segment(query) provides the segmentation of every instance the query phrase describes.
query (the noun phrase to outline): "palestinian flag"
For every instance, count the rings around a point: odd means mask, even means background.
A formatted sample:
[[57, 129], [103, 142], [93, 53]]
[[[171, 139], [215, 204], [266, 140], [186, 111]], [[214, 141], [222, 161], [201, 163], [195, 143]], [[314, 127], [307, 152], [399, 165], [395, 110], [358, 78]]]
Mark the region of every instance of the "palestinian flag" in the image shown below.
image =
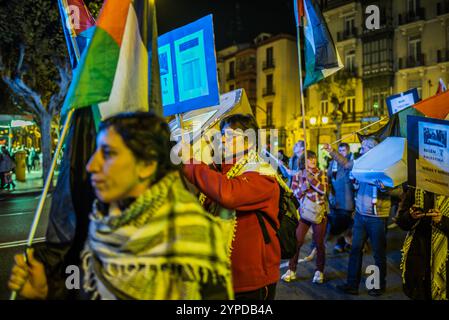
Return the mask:
[[304, 89], [305, 89], [342, 69], [344, 67], [342, 63], [337, 49], [334, 43], [326, 23], [316, 2], [312, 0], [304, 0], [303, 8], [304, 12], [303, 23], [304, 21], [305, 49], [305, 55], [306, 75], [304, 85]]
[[[66, 267], [70, 265], [79, 265], [81, 253], [87, 234], [89, 219], [85, 212], [90, 212], [95, 197], [90, 181], [89, 175], [85, 169], [89, 159], [96, 149], [96, 119], [95, 105], [90, 108], [75, 109], [65, 141], [65, 147], [62, 160], [59, 169], [59, 174], [56, 187], [52, 193], [50, 210], [44, 244], [37, 248], [36, 254], [45, 264], [46, 270], [53, 275], [55, 282], [64, 281]], [[68, 51], [73, 71], [77, 67], [80, 58], [91, 38], [96, 23], [82, 0], [58, 0], [59, 10], [62, 22], [62, 26], [66, 39]], [[65, 299], [76, 299], [78, 294], [74, 290], [69, 290]]]
[[71, 64], [73, 70], [77, 67], [79, 59], [87, 46], [92, 36], [94, 29], [95, 21], [85, 4], [82, 0], [58, 0], [58, 5], [61, 17], [63, 30], [65, 36]]
[[82, 56], [79, 66], [73, 76], [72, 82], [63, 107], [63, 115], [71, 108], [80, 108], [98, 104], [102, 119], [124, 111], [147, 111], [153, 108], [157, 114], [161, 115], [162, 111], [157, 42], [157, 31], [156, 14], [154, 0], [106, 0], [99, 15], [93, 37], [87, 49]]
[[447, 88], [443, 80], [440, 77], [439, 81], [438, 88], [436, 93], [437, 95], [442, 93], [448, 90], [447, 89]]

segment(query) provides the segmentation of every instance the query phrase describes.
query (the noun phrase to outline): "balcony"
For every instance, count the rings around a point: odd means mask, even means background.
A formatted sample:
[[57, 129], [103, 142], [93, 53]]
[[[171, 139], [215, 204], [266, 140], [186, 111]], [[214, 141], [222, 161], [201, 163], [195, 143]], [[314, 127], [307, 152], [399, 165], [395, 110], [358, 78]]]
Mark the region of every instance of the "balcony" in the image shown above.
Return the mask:
[[444, 15], [449, 13], [449, 1], [443, 1], [445, 2], [441, 2], [437, 3], [437, 16], [439, 16]]
[[353, 29], [348, 29], [342, 32], [338, 32], [337, 35], [337, 41], [339, 42], [354, 38], [356, 38], [358, 33], [357, 30], [357, 28], [351, 28]]
[[355, 0], [327, 0], [323, 5], [323, 9], [322, 7], [323, 12], [326, 11], [341, 7], [342, 6], [355, 2]]
[[380, 29], [375, 29], [371, 30], [364, 28], [362, 30], [361, 38], [368, 38], [373, 36], [377, 36], [380, 33], [386, 32], [390, 32], [394, 31], [393, 18], [390, 16], [386, 17], [382, 16], [380, 20]]
[[226, 77], [227, 82], [228, 81], [235, 80], [236, 78], [235, 74], [233, 71], [232, 73], [228, 73]]
[[264, 71], [272, 69], [276, 68], [275, 67], [275, 63], [274, 59], [269, 60], [265, 61], [263, 63], [263, 69]]
[[398, 69], [413, 68], [423, 66], [425, 66], [425, 55], [423, 54], [421, 54], [417, 56], [410, 56], [406, 58], [399, 58], [398, 65]]
[[257, 67], [255, 62], [251, 61], [251, 62], [242, 63], [238, 64], [237, 70], [237, 74], [240, 76], [241, 74], [252, 73], [256, 73], [257, 71]]
[[273, 87], [271, 88], [263, 88], [263, 91], [262, 96], [265, 97], [273, 96], [275, 95], [275, 91]]
[[364, 64], [363, 69], [363, 78], [367, 78], [385, 75], [389, 75], [393, 73], [394, 73], [394, 64], [392, 59], [388, 60], [377, 63], [368, 64]]
[[352, 68], [354, 69], [343, 69], [335, 74], [334, 80], [344, 80], [353, 78], [357, 78], [359, 77], [357, 67]]
[[438, 50], [437, 53], [437, 63], [440, 63], [449, 62], [449, 50]]
[[423, 8], [419, 8], [415, 11], [411, 11], [404, 14], [400, 14], [398, 17], [398, 23], [399, 25], [403, 25], [411, 23], [422, 20], [425, 20], [425, 9]]

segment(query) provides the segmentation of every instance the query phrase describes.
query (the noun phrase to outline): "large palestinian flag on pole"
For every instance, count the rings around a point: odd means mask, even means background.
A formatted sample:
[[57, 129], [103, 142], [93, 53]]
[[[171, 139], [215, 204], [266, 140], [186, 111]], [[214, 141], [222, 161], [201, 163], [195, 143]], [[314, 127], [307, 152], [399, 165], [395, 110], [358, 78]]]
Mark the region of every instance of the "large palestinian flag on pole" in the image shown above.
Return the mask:
[[157, 114], [161, 115], [162, 111], [157, 42], [157, 28], [155, 6], [154, 0], [106, 0], [100, 13], [92, 39], [87, 49], [82, 56], [79, 66], [73, 76], [72, 82], [63, 107], [63, 115], [71, 108], [80, 108], [98, 104], [102, 119], [124, 111], [147, 111], [152, 108]]
[[304, 89], [305, 89], [344, 68], [340, 56], [329, 31], [326, 23], [316, 2], [312, 0], [304, 0], [302, 7], [295, 3], [295, 10], [299, 10], [294, 16], [299, 16], [303, 13], [305, 52], [305, 57], [306, 75], [304, 83]]

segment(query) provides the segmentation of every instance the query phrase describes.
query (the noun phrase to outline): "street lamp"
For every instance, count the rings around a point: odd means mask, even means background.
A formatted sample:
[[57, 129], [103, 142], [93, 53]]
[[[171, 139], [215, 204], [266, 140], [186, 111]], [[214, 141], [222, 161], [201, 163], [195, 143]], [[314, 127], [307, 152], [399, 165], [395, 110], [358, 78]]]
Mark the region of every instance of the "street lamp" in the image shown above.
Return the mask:
[[320, 130], [322, 125], [327, 125], [329, 122], [329, 117], [325, 116], [313, 116], [309, 118], [309, 122], [312, 127], [316, 127], [317, 129], [317, 150], [318, 150], [320, 142]]

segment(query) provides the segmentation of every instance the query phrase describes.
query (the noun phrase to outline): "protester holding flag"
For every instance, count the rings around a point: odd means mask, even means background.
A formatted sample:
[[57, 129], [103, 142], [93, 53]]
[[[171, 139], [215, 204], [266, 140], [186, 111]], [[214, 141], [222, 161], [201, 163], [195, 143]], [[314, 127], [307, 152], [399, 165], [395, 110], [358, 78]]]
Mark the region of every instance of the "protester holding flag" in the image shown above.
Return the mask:
[[[45, 270], [55, 281], [49, 283], [49, 297], [68, 298], [77, 298], [75, 292], [65, 290], [64, 286], [59, 285], [66, 277], [65, 269], [69, 265], [78, 265], [80, 261], [80, 253], [87, 236], [88, 219], [86, 212], [91, 209], [94, 195], [84, 168], [95, 149], [96, 128], [101, 119], [125, 110], [141, 110], [156, 109], [161, 115], [160, 93], [157, 57], [157, 50], [151, 50], [157, 42], [156, 14], [154, 1], [140, 0], [108, 0], [104, 2], [97, 24], [82, 0], [58, 0], [63, 29], [73, 72], [73, 79], [61, 118], [69, 118], [70, 128], [66, 141], [66, 146], [56, 189], [53, 194], [45, 245], [37, 248], [36, 257], [45, 264]], [[124, 85], [121, 79], [133, 79]], [[70, 112], [74, 109], [73, 115], [70, 122]]]
[[[75, 290], [68, 290], [62, 285], [67, 277], [66, 270], [67, 266], [80, 264], [80, 254], [87, 236], [87, 231], [89, 220], [86, 214], [91, 208], [95, 197], [85, 167], [90, 157], [95, 150], [95, 142], [96, 132], [95, 117], [90, 107], [76, 110], [70, 122], [70, 128], [65, 139], [65, 144], [56, 187], [52, 193], [48, 225], [45, 236], [46, 240], [43, 244], [36, 246], [35, 257], [44, 264], [46, 273], [51, 275], [52, 279], [49, 283], [48, 292], [48, 298], [71, 299], [77, 299], [77, 294]], [[69, 57], [73, 73], [95, 29], [95, 20], [82, 0], [58, 0], [58, 4]], [[69, 15], [75, 11], [76, 20], [70, 19]], [[36, 158], [30, 160], [36, 162]], [[64, 140], [63, 135], [59, 138]]]
[[[170, 147], [174, 146], [170, 139], [170, 132], [167, 124], [160, 118], [151, 113], [122, 113], [106, 120], [101, 124], [97, 140], [97, 148], [87, 166], [97, 198], [90, 219], [89, 234], [83, 254], [84, 290], [93, 299], [228, 299], [233, 298], [230, 265], [219, 221], [203, 210], [194, 195], [189, 192], [183, 183], [179, 169], [170, 160]], [[43, 265], [31, 256], [27, 266], [22, 255], [17, 255], [9, 285], [12, 290], [18, 290], [23, 297], [46, 299], [48, 290], [47, 283], [51, 281], [52, 274], [45, 275]]]
[[428, 192], [418, 188], [409, 187], [403, 198], [395, 220], [399, 227], [408, 233], [403, 245], [401, 267], [404, 293], [411, 299], [420, 300], [447, 300], [449, 285], [447, 274], [449, 263], [449, 249], [448, 245], [449, 229], [449, 197]]

